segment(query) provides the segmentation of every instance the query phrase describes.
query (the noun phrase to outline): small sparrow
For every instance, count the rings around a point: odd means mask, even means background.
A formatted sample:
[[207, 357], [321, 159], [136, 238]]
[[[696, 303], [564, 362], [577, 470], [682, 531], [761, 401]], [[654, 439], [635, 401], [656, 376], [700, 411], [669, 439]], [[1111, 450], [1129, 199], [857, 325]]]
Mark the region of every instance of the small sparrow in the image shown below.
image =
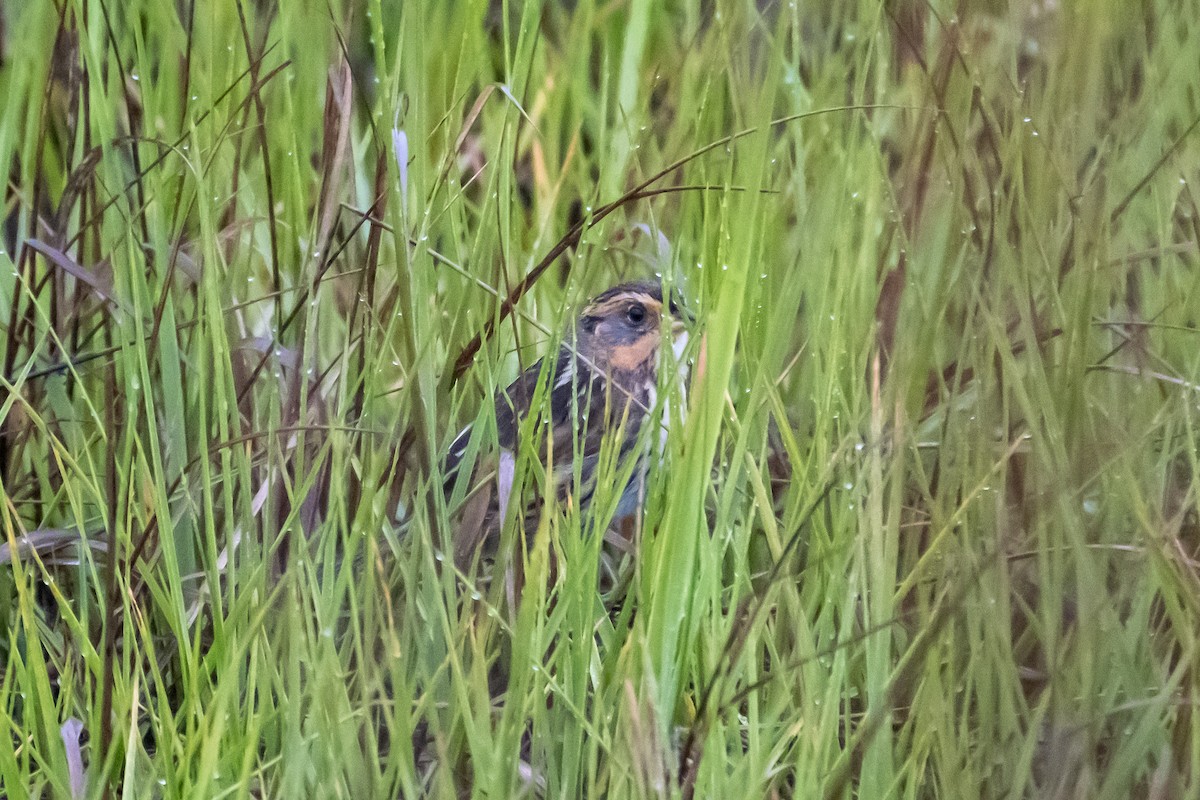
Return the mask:
[[[494, 398], [499, 450], [495, 457], [480, 459], [473, 470], [469, 498], [464, 504], [453, 537], [455, 564], [467, 570], [478, 556], [494, 554], [511, 495], [522, 421], [545, 408], [546, 416], [531, 438], [540, 447], [539, 458], [551, 473], [557, 496], [586, 510], [592, 499], [604, 436], [620, 436], [618, 468], [637, 458], [630, 481], [623, 490], [612, 525], [618, 525], [641, 510], [650, 454], [638, 446], [640, 429], [656, 406], [662, 343], [671, 345], [677, 365], [680, 399], [687, 370], [683, 357], [688, 337], [680, 307], [673, 299], [664, 306], [662, 288], [654, 282], [620, 284], [596, 296], [584, 307], [550, 365], [541, 358]], [[474, 431], [470, 425], [451, 444], [445, 462], [446, 488], [453, 489]], [[531, 409], [544, 369], [548, 404]], [[537, 505], [527, 508], [524, 523], [527, 534], [536, 528]], [[575, 462], [579, 463], [581, 480], [575, 484]], [[659, 458], [666, 427], [659, 438]]]

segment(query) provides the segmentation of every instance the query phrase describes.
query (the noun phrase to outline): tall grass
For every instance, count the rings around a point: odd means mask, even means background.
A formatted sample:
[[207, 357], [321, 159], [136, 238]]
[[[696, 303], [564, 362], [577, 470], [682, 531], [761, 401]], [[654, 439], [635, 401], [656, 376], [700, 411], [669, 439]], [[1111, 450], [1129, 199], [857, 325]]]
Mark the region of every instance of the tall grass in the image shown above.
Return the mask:
[[[7, 169], [0, 262], [2, 543], [0, 717], [13, 748], [0, 747], [0, 786], [7, 797], [1185, 797], [1200, 792], [1199, 652], [1200, 146], [1200, 6], [1183, 2], [609, 3], [120, 3], [65, 0], [5, 6], [0, 34], [0, 161]], [[523, 561], [523, 595], [456, 571], [444, 556], [462, 492], [442, 495], [441, 454], [464, 423], [480, 423], [479, 451], [495, 442], [488, 398], [553, 344], [579, 301], [615, 282], [660, 273], [681, 291], [697, 318], [687, 418], [674, 418], [622, 589], [600, 596], [601, 540], [576, 508], [551, 508], [526, 546], [501, 557]], [[624, 478], [608, 469], [595, 506], [613, 505]], [[540, 470], [526, 458], [519, 470], [530, 490]]]

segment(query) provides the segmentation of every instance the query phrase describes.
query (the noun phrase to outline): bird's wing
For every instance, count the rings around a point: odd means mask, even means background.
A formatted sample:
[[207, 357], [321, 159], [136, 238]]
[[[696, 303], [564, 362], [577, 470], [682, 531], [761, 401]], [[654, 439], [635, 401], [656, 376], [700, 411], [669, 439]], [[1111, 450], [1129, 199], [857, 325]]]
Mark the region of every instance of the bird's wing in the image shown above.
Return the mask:
[[[540, 359], [522, 373], [507, 387], [496, 395], [494, 402], [494, 411], [497, 424], [499, 447], [512, 451], [516, 448], [520, 424], [527, 414], [533, 399], [544, 360]], [[445, 456], [443, 473], [446, 479], [447, 490], [451, 487], [463, 459], [466, 455], [474, 427], [473, 422], [462, 429], [448, 448]], [[555, 367], [555, 375], [569, 374], [570, 364], [569, 352], [565, 348], [560, 351]], [[552, 410], [565, 403], [555, 402], [560, 391], [557, 385], [552, 392]]]
[[[534, 364], [519, 376], [505, 391], [498, 394], [495, 404], [495, 411], [497, 422], [498, 442], [502, 448], [513, 450], [517, 448], [520, 426], [533, 407], [538, 384], [543, 370], [544, 359]], [[574, 375], [579, 363], [567, 346], [562, 346], [559, 350], [547, 379], [550, 383], [549, 394], [550, 422], [558, 428], [569, 420], [573, 409], [572, 397], [576, 390]]]
[[[576, 455], [593, 456], [598, 452], [603, 425], [604, 381], [580, 359], [575, 357], [571, 347], [560, 347], [549, 375], [549, 422], [553, 434], [551, 443], [554, 459], [559, 466], [557, 473], [568, 467]], [[521, 425], [533, 406], [545, 361], [541, 359], [524, 371], [507, 387], [496, 395], [494, 406], [500, 455], [508, 454], [510, 463], [518, 448]], [[468, 449], [474, 426], [469, 424], [458, 435], [448, 449], [444, 463], [445, 489], [448, 493], [453, 487]], [[501, 506], [507, 505], [512, 475], [499, 488]], [[542, 459], [548, 455], [544, 434], [537, 438]], [[570, 474], [568, 470], [558, 477]]]

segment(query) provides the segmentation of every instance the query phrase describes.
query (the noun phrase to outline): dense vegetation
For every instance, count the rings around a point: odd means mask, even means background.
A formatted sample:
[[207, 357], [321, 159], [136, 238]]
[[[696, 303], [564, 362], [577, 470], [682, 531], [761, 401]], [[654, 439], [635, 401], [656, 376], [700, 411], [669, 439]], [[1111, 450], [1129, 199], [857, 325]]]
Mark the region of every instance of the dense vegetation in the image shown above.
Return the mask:
[[[0, 720], [13, 748], [0, 746], [0, 794], [63, 797], [942, 797], [1168, 798], [1200, 793], [1200, 333], [1200, 5], [1194, 0], [747, 2], [243, 2], [43, 0], [0, 8], [0, 162], [7, 168], [0, 246], [0, 619]], [[636, 559], [626, 556], [617, 588], [598, 590], [599, 539], [574, 507], [550, 509], [525, 553], [523, 601], [449, 568], [442, 555], [460, 496], [442, 496], [441, 453], [464, 423], [490, 424], [490, 396], [552, 345], [580, 301], [617, 281], [658, 273], [677, 286], [697, 318], [687, 421], [675, 420], [650, 491]]]

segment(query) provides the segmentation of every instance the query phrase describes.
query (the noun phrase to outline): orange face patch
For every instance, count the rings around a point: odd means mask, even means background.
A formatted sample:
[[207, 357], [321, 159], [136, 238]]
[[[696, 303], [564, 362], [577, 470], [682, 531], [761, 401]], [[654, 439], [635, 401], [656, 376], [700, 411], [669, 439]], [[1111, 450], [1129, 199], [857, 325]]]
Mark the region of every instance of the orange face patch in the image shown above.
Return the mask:
[[617, 370], [632, 371], [639, 368], [652, 358], [659, 345], [660, 335], [658, 328], [654, 327], [646, 332], [632, 343], [618, 346], [613, 348], [609, 360], [610, 365]]

